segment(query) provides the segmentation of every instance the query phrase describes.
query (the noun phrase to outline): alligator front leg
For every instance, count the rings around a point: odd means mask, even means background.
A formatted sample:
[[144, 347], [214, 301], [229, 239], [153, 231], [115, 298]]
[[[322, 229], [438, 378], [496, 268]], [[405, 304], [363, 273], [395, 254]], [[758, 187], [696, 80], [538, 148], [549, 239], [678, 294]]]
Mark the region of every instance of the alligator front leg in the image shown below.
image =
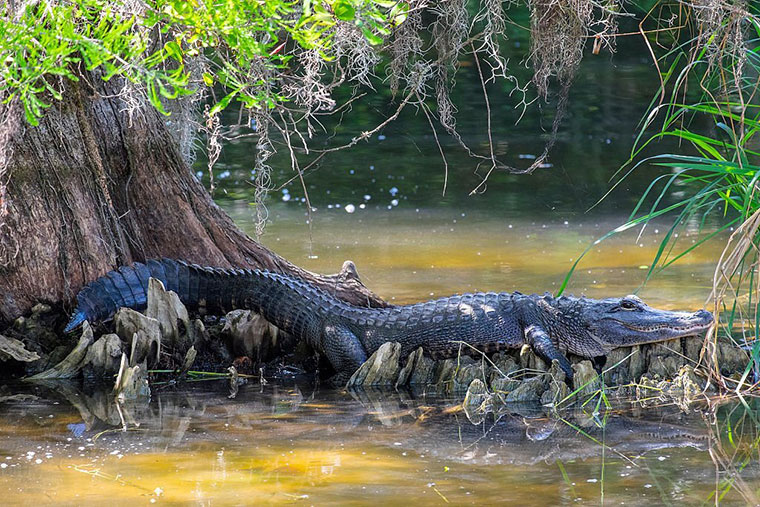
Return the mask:
[[557, 348], [546, 331], [537, 325], [531, 325], [525, 328], [525, 334], [526, 342], [537, 355], [546, 361], [551, 364], [552, 360], [557, 359], [561, 368], [565, 373], [568, 379], [573, 379], [573, 371], [570, 363], [566, 357]]
[[344, 387], [354, 372], [366, 361], [367, 357], [365, 350], [358, 338], [347, 328], [341, 325], [326, 324], [323, 329], [322, 336], [322, 349], [325, 355], [337, 373], [329, 380], [332, 385], [336, 387]]

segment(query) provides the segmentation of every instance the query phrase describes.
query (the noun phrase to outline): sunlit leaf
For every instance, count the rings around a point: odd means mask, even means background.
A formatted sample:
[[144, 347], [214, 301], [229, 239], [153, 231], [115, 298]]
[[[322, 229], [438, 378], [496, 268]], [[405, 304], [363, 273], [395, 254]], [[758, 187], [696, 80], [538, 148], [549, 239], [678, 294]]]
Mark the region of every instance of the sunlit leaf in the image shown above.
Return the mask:
[[355, 10], [352, 4], [349, 0], [337, 0], [333, 5], [333, 11], [338, 19], [345, 21], [352, 21], [355, 17]]

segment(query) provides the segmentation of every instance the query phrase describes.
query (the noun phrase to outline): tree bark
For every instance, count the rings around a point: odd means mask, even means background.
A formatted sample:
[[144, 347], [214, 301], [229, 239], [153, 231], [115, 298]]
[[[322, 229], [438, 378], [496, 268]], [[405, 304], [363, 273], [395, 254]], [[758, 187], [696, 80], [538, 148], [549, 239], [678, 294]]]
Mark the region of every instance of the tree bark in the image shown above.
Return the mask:
[[8, 321], [28, 312], [37, 301], [62, 302], [70, 308], [78, 290], [87, 282], [122, 264], [164, 256], [212, 266], [261, 268], [293, 274], [329, 290], [342, 299], [358, 305], [383, 306], [387, 304], [362, 285], [352, 264], [344, 264], [344, 269], [336, 275], [317, 275], [299, 268], [246, 236], [211, 198], [180, 155], [178, 146], [164, 123], [166, 119], [148, 105], [130, 118], [119, 95], [120, 85], [116, 79], [106, 82], [88, 73], [80, 81], [67, 83], [63, 101], [54, 101], [37, 127], [28, 126], [18, 103], [4, 107], [0, 121], [0, 319]]

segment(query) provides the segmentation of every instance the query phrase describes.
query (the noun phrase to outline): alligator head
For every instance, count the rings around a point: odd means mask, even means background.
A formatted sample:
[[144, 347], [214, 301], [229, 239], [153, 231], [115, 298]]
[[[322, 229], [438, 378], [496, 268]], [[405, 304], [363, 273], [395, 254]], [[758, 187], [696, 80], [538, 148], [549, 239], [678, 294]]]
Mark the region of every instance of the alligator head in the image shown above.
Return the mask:
[[553, 313], [549, 327], [553, 336], [559, 343], [560, 347], [573, 353], [589, 357], [603, 355], [615, 348], [663, 341], [698, 334], [711, 326], [714, 319], [711, 313], [703, 309], [693, 313], [662, 310], [650, 307], [634, 294], [620, 298], [611, 298], [599, 300], [565, 297], [557, 299], [551, 306]]

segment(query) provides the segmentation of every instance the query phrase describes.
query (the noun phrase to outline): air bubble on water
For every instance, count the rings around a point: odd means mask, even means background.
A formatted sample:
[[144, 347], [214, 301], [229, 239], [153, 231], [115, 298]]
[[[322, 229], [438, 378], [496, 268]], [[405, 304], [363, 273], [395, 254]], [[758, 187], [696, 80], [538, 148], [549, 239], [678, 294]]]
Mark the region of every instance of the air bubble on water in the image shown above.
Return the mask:
[[366, 208], [366, 204], [363, 203], [359, 205], [360, 210], [361, 209], [365, 209]]
[[347, 204], [344, 209], [348, 213], [354, 213], [355, 209], [355, 206], [352, 204]]
[[399, 203], [398, 199], [394, 199], [390, 201], [392, 206], [397, 206]]
[[389, 193], [393, 196], [395, 196], [398, 192], [399, 191], [397, 187], [393, 186], [389, 191]]
[[381, 134], [377, 136], [378, 140], [382, 141], [386, 139], [386, 136], [382, 134]]
[[290, 201], [291, 197], [291, 195], [286, 193], [282, 197], [282, 201], [286, 202]]
[[369, 201], [371, 199], [371, 195], [367, 194], [366, 193], [363, 197], [363, 198], [365, 201]]

